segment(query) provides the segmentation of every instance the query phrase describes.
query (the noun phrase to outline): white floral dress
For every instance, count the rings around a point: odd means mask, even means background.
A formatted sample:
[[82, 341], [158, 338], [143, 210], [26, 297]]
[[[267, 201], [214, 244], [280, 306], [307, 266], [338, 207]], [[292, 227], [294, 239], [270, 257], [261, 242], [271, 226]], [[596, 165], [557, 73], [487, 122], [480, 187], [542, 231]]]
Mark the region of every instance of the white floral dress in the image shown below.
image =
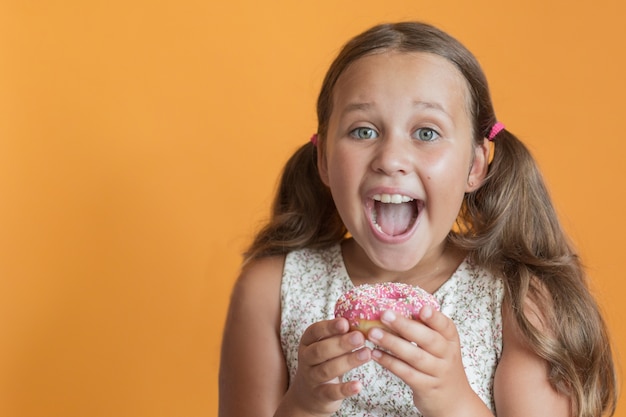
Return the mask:
[[[454, 321], [460, 336], [463, 363], [470, 385], [483, 401], [493, 410], [493, 382], [495, 371], [502, 349], [501, 305], [503, 296], [502, 282], [465, 259], [454, 273], [434, 294], [441, 305], [441, 311]], [[347, 273], [343, 259], [340, 244], [325, 250], [315, 250], [307, 249], [291, 252], [286, 258], [281, 287], [281, 323], [280, 338], [289, 371], [290, 381], [294, 378], [297, 367], [298, 346], [302, 335], [306, 328], [316, 322], [333, 318], [335, 303], [342, 293], [354, 287]], [[416, 417], [421, 415], [413, 403], [411, 389], [401, 380], [372, 360], [344, 375], [344, 380], [361, 380], [363, 388], [359, 394], [344, 400], [341, 408], [334, 416]]]

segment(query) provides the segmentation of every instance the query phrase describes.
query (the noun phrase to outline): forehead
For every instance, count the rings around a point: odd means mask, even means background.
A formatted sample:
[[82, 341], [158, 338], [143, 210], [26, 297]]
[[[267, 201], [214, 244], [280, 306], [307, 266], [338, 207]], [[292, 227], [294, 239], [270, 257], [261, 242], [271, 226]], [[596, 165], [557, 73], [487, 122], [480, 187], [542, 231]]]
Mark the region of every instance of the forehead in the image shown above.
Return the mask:
[[338, 78], [333, 90], [333, 106], [340, 106], [346, 102], [361, 101], [369, 101], [370, 96], [402, 91], [402, 96], [408, 100], [433, 101], [450, 106], [463, 105], [468, 115], [471, 114], [471, 100], [467, 81], [457, 67], [447, 59], [435, 54], [423, 52], [411, 52], [385, 51], [364, 56], [349, 64]]

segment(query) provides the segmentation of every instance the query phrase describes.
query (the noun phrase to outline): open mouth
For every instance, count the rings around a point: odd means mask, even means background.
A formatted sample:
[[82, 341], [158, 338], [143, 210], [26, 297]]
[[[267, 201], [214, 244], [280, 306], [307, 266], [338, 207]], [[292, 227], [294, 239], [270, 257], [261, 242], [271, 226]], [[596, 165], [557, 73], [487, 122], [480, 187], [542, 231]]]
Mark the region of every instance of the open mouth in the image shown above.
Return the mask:
[[421, 202], [405, 195], [397, 194], [377, 194], [372, 197], [374, 203], [371, 215], [372, 222], [377, 230], [382, 233], [391, 236], [398, 236], [408, 232], [412, 228], [415, 223], [419, 213], [419, 208], [422, 204]]

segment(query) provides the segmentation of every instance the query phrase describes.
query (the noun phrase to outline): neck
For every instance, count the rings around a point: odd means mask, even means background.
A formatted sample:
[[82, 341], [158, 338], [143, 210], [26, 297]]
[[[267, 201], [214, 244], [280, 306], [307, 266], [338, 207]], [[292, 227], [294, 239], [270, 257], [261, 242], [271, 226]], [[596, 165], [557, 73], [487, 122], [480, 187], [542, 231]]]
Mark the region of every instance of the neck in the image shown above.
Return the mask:
[[353, 239], [348, 239], [342, 243], [342, 252], [344, 261], [348, 274], [354, 285], [371, 284], [386, 282], [399, 282], [418, 286], [431, 293], [435, 292], [441, 285], [447, 281], [456, 270], [465, 257], [467, 253], [443, 243], [441, 249], [427, 255], [412, 268], [406, 271], [390, 271], [381, 268], [372, 263], [365, 253]]

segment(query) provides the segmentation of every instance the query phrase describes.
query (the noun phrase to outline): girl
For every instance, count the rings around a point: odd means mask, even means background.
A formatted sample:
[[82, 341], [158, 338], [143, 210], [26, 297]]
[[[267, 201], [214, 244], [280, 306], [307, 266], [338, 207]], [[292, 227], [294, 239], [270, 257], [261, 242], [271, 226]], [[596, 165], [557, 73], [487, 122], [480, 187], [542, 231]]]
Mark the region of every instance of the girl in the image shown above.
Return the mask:
[[[318, 100], [318, 130], [311, 142], [301, 147], [286, 165], [275, 200], [271, 219], [251, 245], [233, 295], [224, 334], [220, 374], [220, 416], [491, 416], [597, 416], [613, 413], [616, 402], [615, 374], [605, 325], [587, 286], [581, 264], [562, 230], [537, 167], [523, 144], [496, 119], [484, 75], [474, 56], [456, 40], [429, 25], [411, 22], [376, 26], [348, 42], [328, 70]], [[425, 307], [415, 321], [386, 312], [381, 319], [392, 331], [374, 328], [365, 336], [349, 329], [347, 320], [333, 317], [334, 302], [345, 291], [360, 283], [405, 282], [431, 291], [441, 304], [441, 312]]]

